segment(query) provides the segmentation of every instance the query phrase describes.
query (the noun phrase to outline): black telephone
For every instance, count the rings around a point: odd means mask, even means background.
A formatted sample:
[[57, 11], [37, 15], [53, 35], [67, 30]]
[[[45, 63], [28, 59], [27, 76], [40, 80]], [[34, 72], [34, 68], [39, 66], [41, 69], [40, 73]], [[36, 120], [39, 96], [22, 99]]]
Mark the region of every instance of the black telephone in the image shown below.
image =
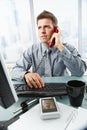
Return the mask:
[[[51, 44], [50, 42], [49, 46], [51, 49], [55, 44], [55, 38], [53, 38]], [[58, 33], [58, 27], [54, 27], [54, 32]]]

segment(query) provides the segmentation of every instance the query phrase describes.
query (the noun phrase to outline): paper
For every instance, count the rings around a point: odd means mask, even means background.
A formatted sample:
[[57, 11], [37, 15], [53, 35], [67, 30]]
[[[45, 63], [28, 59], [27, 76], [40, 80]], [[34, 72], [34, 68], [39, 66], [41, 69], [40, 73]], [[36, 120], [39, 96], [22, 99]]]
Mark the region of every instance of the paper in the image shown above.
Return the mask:
[[78, 110], [74, 108], [63, 104], [62, 103], [58, 103], [61, 115], [60, 118], [48, 120], [42, 120], [40, 117], [40, 106], [39, 104], [34, 107], [21, 116], [20, 115], [20, 119], [15, 122], [8, 127], [8, 130], [59, 130], [57, 129], [61, 130], [65, 130], [67, 124], [69, 120], [68, 120], [70, 116], [73, 111], [77, 111]]
[[21, 116], [20, 115], [20, 119], [15, 122], [8, 127], [8, 130], [46, 130], [44, 129], [49, 130], [59, 130], [57, 129], [62, 130], [83, 130], [86, 126], [87, 128], [87, 110], [83, 108], [80, 107], [77, 109], [74, 108], [63, 104], [62, 103], [58, 103], [60, 109], [61, 115], [61, 117], [57, 119], [45, 120], [41, 120], [40, 115], [40, 109], [39, 105], [37, 105], [30, 110], [25, 113]]
[[83, 129], [87, 128], [87, 109], [86, 109], [79, 107], [76, 114], [73, 118], [69, 125], [68, 124], [68, 128], [65, 130], [85, 130]]

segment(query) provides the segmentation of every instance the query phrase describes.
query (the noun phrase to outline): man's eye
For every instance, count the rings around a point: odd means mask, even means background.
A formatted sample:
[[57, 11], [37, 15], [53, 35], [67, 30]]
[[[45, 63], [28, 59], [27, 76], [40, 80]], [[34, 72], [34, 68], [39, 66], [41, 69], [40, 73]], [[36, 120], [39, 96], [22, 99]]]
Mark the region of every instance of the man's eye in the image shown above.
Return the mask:
[[45, 26], [45, 28], [51, 28], [49, 26]]
[[48, 26], [45, 26], [45, 29], [50, 29], [52, 27]]
[[38, 27], [38, 30], [42, 28], [40, 27]]

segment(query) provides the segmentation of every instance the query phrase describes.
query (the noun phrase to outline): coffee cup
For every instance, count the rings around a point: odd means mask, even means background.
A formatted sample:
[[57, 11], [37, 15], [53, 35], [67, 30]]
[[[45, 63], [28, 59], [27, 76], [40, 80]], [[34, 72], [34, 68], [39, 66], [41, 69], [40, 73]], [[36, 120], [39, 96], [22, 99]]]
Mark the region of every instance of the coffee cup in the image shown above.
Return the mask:
[[67, 92], [69, 99], [71, 105], [75, 107], [78, 107], [82, 105], [82, 103], [84, 96], [85, 86], [85, 82], [78, 80], [71, 80], [67, 82], [66, 87]]

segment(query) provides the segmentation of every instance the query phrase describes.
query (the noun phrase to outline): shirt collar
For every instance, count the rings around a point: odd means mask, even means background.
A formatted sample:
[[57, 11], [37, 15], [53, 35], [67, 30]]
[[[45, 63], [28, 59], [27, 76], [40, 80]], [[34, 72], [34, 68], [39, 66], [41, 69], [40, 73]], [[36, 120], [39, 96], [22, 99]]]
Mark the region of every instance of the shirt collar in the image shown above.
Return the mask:
[[55, 52], [57, 50], [59, 52], [57, 48], [54, 46], [51, 48], [46, 47], [43, 42], [42, 44], [41, 42], [42, 48], [42, 53], [44, 56], [45, 51], [49, 49], [53, 52]]
[[43, 56], [44, 54], [48, 48], [48, 47], [45, 46], [44, 43], [40, 43], [42, 44], [42, 52]]

